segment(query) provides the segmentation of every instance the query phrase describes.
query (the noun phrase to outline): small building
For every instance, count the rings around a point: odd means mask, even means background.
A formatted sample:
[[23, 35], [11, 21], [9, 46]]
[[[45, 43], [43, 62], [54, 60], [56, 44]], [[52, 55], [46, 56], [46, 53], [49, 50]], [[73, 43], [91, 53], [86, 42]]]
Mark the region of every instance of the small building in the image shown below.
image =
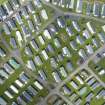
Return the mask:
[[20, 31], [16, 31], [16, 36], [18, 43], [21, 48], [23, 41], [22, 35]]
[[96, 18], [97, 17], [100, 15], [100, 4], [98, 2], [94, 2], [93, 9], [93, 14]]
[[15, 10], [19, 8], [20, 4], [19, 4], [18, 0], [11, 0], [10, 2], [13, 8], [14, 10], [15, 8]]
[[41, 55], [43, 56], [44, 60], [48, 60], [49, 56], [48, 58], [48, 55], [45, 50], [42, 50]]
[[6, 71], [8, 74], [13, 74], [14, 72], [13, 68], [7, 63], [6, 62], [3, 66], [3, 67]]
[[29, 19], [29, 14], [26, 8], [26, 6], [25, 6], [21, 8], [21, 15], [24, 16], [25, 19]]
[[64, 0], [60, 0], [58, 5], [62, 7], [63, 9], [65, 6], [65, 1]]
[[45, 73], [44, 70], [39, 70], [38, 72], [40, 76], [44, 81], [45, 79], [46, 81], [47, 77]]
[[82, 0], [78, 0], [77, 2], [76, 11], [78, 13], [82, 13], [82, 9], [83, 1]]
[[22, 25], [23, 23], [22, 18], [19, 12], [14, 15], [14, 16], [19, 25]]
[[91, 91], [86, 97], [86, 102], [90, 102], [92, 99], [94, 95]]
[[61, 79], [58, 73], [57, 72], [53, 72], [52, 75], [57, 83], [61, 82]]
[[98, 74], [101, 75], [99, 76], [105, 75], [105, 69], [101, 69]]
[[87, 29], [83, 31], [83, 35], [85, 39], [89, 39], [91, 36], [89, 33], [89, 31]]
[[83, 79], [79, 76], [81, 75], [77, 75], [76, 78], [79, 82], [82, 86], [84, 83]]
[[95, 45], [93, 46], [98, 48], [100, 46], [98, 40], [96, 38], [92, 38], [92, 44]]
[[84, 49], [80, 49], [78, 52], [79, 56], [85, 60], [86, 60], [87, 56], [87, 55]]
[[60, 28], [65, 28], [65, 21], [61, 18], [57, 18], [57, 23]]
[[11, 94], [7, 89], [4, 93], [8, 98], [12, 99], [13, 98], [13, 94]]
[[64, 59], [63, 55], [60, 53], [59, 53], [57, 57], [57, 61], [60, 62], [62, 62]]
[[38, 81], [35, 81], [34, 84], [39, 90], [42, 90], [44, 88], [42, 84]]
[[66, 8], [74, 9], [74, 4], [75, 0], [68, 0], [66, 6]]
[[35, 14], [34, 16], [33, 14], [33, 17], [35, 24], [40, 25], [41, 25], [41, 16], [39, 14]]
[[34, 61], [37, 66], [41, 66], [43, 63], [40, 57], [40, 55], [39, 57], [38, 55], [34, 57]]
[[94, 28], [89, 21], [88, 23], [87, 21], [86, 25], [88, 29], [92, 35], [96, 33], [95, 29]]
[[62, 87], [65, 95], [70, 95], [71, 93], [71, 89], [65, 85]]
[[33, 22], [34, 21], [28, 20], [27, 21], [29, 29], [33, 32], [35, 32], [35, 28]]
[[88, 2], [87, 5], [86, 11], [86, 15], [90, 16], [92, 10], [92, 6], [90, 2]]
[[19, 86], [21, 89], [23, 87], [23, 83], [18, 79], [16, 81], [15, 79], [15, 84]]
[[70, 96], [70, 100], [73, 101], [77, 98], [77, 95], [74, 91]]
[[28, 46], [26, 46], [25, 49], [25, 54], [29, 55], [27, 56], [32, 56], [33, 53], [32, 52], [31, 48]]
[[103, 24], [102, 29], [105, 33], [105, 25], [104, 26]]
[[46, 51], [50, 53], [54, 53], [54, 49], [51, 44], [48, 44], [46, 48]]
[[80, 27], [76, 21], [72, 21], [72, 24], [75, 30], [79, 32], [81, 31]]
[[67, 57], [71, 57], [71, 55], [69, 49], [67, 47], [63, 47], [62, 50], [62, 55]]
[[0, 104], [3, 105], [7, 105], [7, 102], [1, 95], [0, 100]]
[[79, 35], [77, 36], [76, 37], [76, 41], [78, 44], [83, 45], [84, 43], [84, 39]]
[[44, 20], [48, 20], [48, 16], [46, 10], [44, 9], [42, 9], [40, 13], [42, 17]]
[[3, 6], [1, 4], [0, 9], [0, 19], [2, 20], [6, 19], [7, 15], [6, 17], [7, 13]]
[[19, 90], [13, 85], [11, 85], [10, 88], [14, 93], [18, 94], [19, 92]]
[[22, 96], [18, 96], [17, 99], [17, 104], [27, 105], [25, 104], [28, 104], [24, 101], [26, 100], [21, 99], [24, 98]]
[[44, 37], [49, 40], [51, 39], [51, 35], [48, 29], [45, 29], [43, 32]]
[[72, 80], [70, 83], [70, 84], [73, 88], [77, 90], [79, 88], [78, 84], [74, 81]]
[[41, 45], [45, 45], [45, 41], [43, 37], [44, 36], [39, 35], [38, 38], [39, 41]]
[[35, 6], [35, 7], [39, 8], [43, 7], [42, 6], [41, 0], [35, 0], [33, 1]]
[[105, 35], [102, 31], [101, 33], [98, 33], [98, 36], [101, 42], [104, 43], [105, 43]]
[[6, 24], [8, 23], [3, 23], [2, 28], [3, 26], [3, 29], [6, 34], [6, 35], [10, 35], [11, 33], [11, 31], [8, 25]]
[[105, 18], [105, 4], [102, 5], [101, 16], [103, 18]]
[[25, 92], [22, 92], [22, 96], [26, 99], [27, 102], [30, 102], [32, 99], [32, 95], [31, 97], [27, 91], [23, 91]]
[[29, 28], [24, 25], [21, 25], [21, 29], [24, 36], [23, 36], [26, 42], [27, 40], [27, 38], [31, 36], [30, 31], [27, 29]]
[[62, 76], [66, 78], [68, 75], [64, 67], [62, 67], [64, 66], [60, 67], [60, 71], [59, 71]]
[[60, 40], [57, 38], [54, 39], [54, 45], [57, 47], [55, 48], [60, 48], [61, 46]]
[[90, 86], [97, 80], [93, 77], [91, 78], [87, 81], [87, 84]]
[[77, 105], [81, 105], [82, 101], [82, 100], [83, 99], [79, 98], [75, 100], [74, 104]]
[[6, 10], [8, 14], [9, 15], [13, 14], [13, 10], [9, 2], [8, 1], [3, 4], [3, 5]]
[[9, 78], [9, 74], [5, 71], [6, 70], [1, 68], [0, 71], [0, 76], [6, 78], [4, 79], [8, 79]]
[[0, 57], [5, 57], [6, 55], [6, 51], [5, 53], [4, 49], [0, 48]]
[[29, 77], [23, 72], [19, 75], [19, 79], [22, 83], [27, 84], [29, 80]]
[[92, 90], [94, 90], [102, 85], [100, 83], [96, 81], [97, 82], [94, 82], [91, 86]]
[[99, 99], [105, 96], [105, 90], [103, 89], [101, 90], [97, 93], [97, 94], [96, 98]]
[[70, 26], [68, 26], [67, 28], [66, 26], [66, 31], [67, 33], [70, 37], [73, 36], [74, 33], [72, 31]]
[[35, 9], [32, 3], [32, 1], [29, 1], [29, 3], [27, 5], [28, 12], [34, 14], [35, 13]]
[[9, 59], [8, 63], [15, 69], [19, 69], [20, 65], [16, 60], [17, 59], [12, 58], [10, 59]]
[[35, 51], [38, 52], [39, 50], [39, 46], [35, 40], [34, 39], [30, 41], [30, 44]]
[[76, 41], [75, 40], [71, 40], [73, 41], [70, 41], [70, 45], [72, 49], [76, 51], [78, 46]]
[[72, 61], [67, 61], [66, 66], [67, 71], [69, 72], [73, 70], [73, 66], [71, 62]]
[[53, 24], [50, 24], [49, 28], [50, 32], [50, 33], [54, 34], [58, 34], [58, 30], [59, 30], [57, 26]]
[[36, 69], [35, 65], [33, 61], [34, 60], [28, 60], [26, 66], [33, 71], [37, 70]]
[[28, 85], [27, 91], [28, 89], [29, 93], [33, 95], [34, 96], [36, 96], [38, 92], [34, 87], [30, 85], [29, 87]]
[[16, 49], [17, 47], [17, 43], [14, 37], [11, 37], [10, 40], [10, 44], [12, 47], [12, 48]]
[[15, 21], [16, 20], [11, 19], [6, 22], [10, 28], [12, 30], [18, 29], [17, 28]]
[[89, 44], [90, 45], [86, 45], [86, 49], [88, 54], [90, 54], [90, 55], [94, 53], [94, 51], [91, 45]]

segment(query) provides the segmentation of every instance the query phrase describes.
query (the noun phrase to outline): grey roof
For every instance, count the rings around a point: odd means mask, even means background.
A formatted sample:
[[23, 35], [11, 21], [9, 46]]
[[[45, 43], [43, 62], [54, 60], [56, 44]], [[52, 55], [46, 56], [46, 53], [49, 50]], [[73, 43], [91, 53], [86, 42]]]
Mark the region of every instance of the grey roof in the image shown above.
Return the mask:
[[11, 6], [12, 4], [13, 9], [17, 9], [20, 5], [18, 0], [10, 0]]
[[70, 37], [71, 35], [72, 37], [73, 33], [70, 26], [69, 26], [67, 28], [66, 26], [66, 31]]
[[57, 23], [59, 27], [64, 28], [65, 26], [65, 21], [61, 18], [57, 18]]
[[23, 24], [22, 18], [20, 14], [21, 13], [16, 13], [15, 16], [15, 18], [19, 25]]
[[25, 52], [28, 56], [32, 56], [33, 53], [32, 52], [31, 48], [28, 46], [25, 47]]
[[66, 64], [66, 67], [67, 71], [72, 71], [73, 70], [73, 66], [71, 62], [69, 60]]
[[100, 86], [102, 85], [100, 83], [96, 81], [96, 82], [91, 85], [91, 88], [94, 90]]
[[17, 99], [17, 103], [19, 104], [26, 105], [26, 102], [22, 99], [23, 98], [19, 96]]
[[102, 5], [102, 9], [101, 13], [102, 17], [105, 17], [105, 4]]
[[17, 29], [15, 28], [17, 27], [15, 21], [13, 19], [9, 19], [11, 20], [7, 21], [7, 23], [11, 30]]
[[79, 0], [77, 1], [76, 12], [81, 13], [82, 11], [83, 0]]
[[42, 59], [41, 61], [40, 55], [39, 57], [38, 55], [34, 57], [34, 61], [37, 66], [39, 66], [43, 64]]
[[28, 22], [29, 29], [33, 32], [35, 31], [35, 28], [33, 22], [30, 20], [26, 21]]
[[35, 13], [35, 9], [32, 3], [32, 1], [29, 1], [28, 5], [27, 6], [28, 11], [31, 13]]
[[100, 10], [100, 4], [98, 2], [94, 2], [93, 11], [93, 15], [95, 16], [99, 16]]
[[17, 48], [17, 44], [15, 38], [11, 37], [13, 38], [10, 38], [10, 44], [13, 48]]
[[27, 101], [31, 101], [32, 99], [32, 98], [29, 94], [29, 92], [28, 94], [25, 90], [22, 94], [26, 99]]
[[9, 35], [10, 35], [11, 32], [9, 26], [5, 23], [3, 23], [3, 28], [6, 34]]
[[91, 3], [88, 2], [87, 5], [86, 11], [86, 15], [90, 15], [91, 13], [92, 7]]
[[21, 9], [21, 12], [25, 19], [28, 19], [29, 17], [28, 11], [27, 10], [25, 6]]
[[8, 2], [7, 2], [3, 4], [3, 6], [6, 10], [9, 16], [10, 15], [13, 13], [13, 10], [10, 3]]
[[3, 97], [0, 97], [0, 104], [3, 105], [7, 105], [6, 99], [5, 101]]
[[91, 78], [87, 81], [87, 84], [91, 86], [91, 85], [97, 80], [93, 77]]
[[90, 102], [92, 98], [94, 95], [91, 91], [86, 97], [86, 101], [89, 102]]
[[39, 51], [39, 46], [35, 40], [34, 39], [30, 41], [30, 44], [35, 51]]

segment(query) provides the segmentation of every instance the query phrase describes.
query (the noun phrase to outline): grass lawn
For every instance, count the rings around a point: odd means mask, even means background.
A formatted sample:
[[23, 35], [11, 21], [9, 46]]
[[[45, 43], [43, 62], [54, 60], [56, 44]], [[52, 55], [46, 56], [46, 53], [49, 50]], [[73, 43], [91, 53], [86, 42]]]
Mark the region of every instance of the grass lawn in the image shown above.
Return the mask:
[[2, 4], [6, 1], [8, 0], [0, 0], [0, 4]]

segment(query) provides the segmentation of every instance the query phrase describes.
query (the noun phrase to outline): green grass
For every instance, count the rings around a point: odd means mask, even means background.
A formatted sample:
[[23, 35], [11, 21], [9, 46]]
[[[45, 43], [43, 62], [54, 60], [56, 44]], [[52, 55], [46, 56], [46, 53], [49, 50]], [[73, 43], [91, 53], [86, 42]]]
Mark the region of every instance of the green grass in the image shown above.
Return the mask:
[[0, 0], [0, 5], [7, 1], [8, 0]]

